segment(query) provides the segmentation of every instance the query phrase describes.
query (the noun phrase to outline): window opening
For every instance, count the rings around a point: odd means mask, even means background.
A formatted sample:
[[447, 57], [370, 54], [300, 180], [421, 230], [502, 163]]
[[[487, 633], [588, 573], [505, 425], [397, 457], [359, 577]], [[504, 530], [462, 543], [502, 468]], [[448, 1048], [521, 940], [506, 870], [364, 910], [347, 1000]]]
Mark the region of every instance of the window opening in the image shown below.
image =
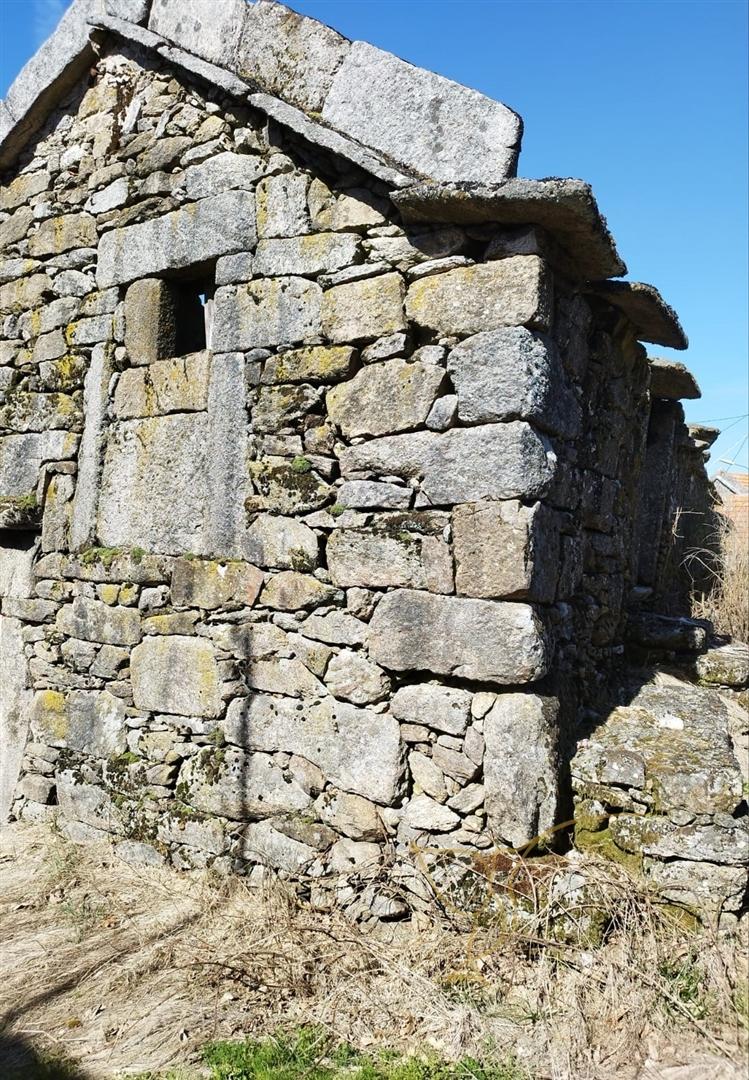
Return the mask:
[[210, 349], [212, 344], [214, 297], [215, 286], [212, 279], [202, 278], [193, 280], [175, 281], [171, 283], [174, 308], [175, 336], [175, 355], [179, 356]]

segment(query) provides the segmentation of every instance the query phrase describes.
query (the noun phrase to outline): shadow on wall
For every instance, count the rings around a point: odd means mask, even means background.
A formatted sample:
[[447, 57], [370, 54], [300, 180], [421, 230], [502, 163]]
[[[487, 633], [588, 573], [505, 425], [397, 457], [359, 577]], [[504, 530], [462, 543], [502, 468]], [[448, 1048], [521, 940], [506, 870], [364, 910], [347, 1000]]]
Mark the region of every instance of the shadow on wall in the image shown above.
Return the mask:
[[56, 1056], [54, 1051], [47, 1052], [35, 1049], [27, 1039], [19, 1035], [0, 1031], [0, 1075], [5, 1080], [88, 1080], [88, 1075], [77, 1065]]

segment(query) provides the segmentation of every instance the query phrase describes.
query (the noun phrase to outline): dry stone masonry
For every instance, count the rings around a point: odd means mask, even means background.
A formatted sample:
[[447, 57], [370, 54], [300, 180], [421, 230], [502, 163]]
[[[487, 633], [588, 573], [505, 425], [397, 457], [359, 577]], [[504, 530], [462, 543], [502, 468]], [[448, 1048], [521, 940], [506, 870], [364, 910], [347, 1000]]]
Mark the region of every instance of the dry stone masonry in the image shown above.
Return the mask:
[[[579, 843], [623, 852], [672, 893], [687, 882], [688, 902], [739, 911], [745, 882], [746, 809], [725, 715], [700, 712], [674, 735], [667, 692], [643, 690], [609, 716], [600, 710], [625, 638], [652, 649], [658, 615], [680, 616], [687, 588], [672, 541], [674, 513], [685, 510], [694, 536], [712, 525], [703, 457], [711, 437], [686, 429], [678, 399], [693, 396], [694, 381], [680, 365], [649, 359], [640, 341], [685, 348], [679, 320], [651, 286], [617, 280], [626, 271], [587, 185], [577, 180], [516, 180], [522, 121], [508, 107], [265, 0], [77, 0], [0, 105], [0, 289], [0, 715], [2, 812], [31, 821], [55, 817], [73, 840], [112, 836], [124, 858], [254, 874], [266, 866], [296, 881], [313, 901], [391, 919], [427, 902], [416, 856], [444, 848], [468, 860], [501, 844], [522, 848], [570, 816], [574, 788]], [[677, 626], [691, 651], [700, 628], [670, 619], [657, 643], [668, 652]], [[589, 725], [571, 766], [581, 714]]]

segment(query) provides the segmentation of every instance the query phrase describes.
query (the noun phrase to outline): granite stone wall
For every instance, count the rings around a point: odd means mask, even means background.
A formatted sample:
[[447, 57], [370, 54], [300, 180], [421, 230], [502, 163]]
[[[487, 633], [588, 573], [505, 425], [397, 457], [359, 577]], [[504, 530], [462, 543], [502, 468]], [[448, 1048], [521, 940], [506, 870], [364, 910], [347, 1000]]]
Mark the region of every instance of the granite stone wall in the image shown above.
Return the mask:
[[[108, 44], [89, 76], [49, 120], [0, 188], [0, 580], [3, 668], [11, 672], [0, 715], [9, 748], [2, 791], [11, 814], [29, 821], [54, 817], [74, 840], [111, 835], [126, 859], [251, 872], [264, 865], [296, 880], [320, 904], [328, 897], [387, 918], [426, 902], [414, 852], [447, 849], [473, 855], [499, 844], [521, 847], [556, 825], [570, 797], [559, 781], [577, 709], [601, 690], [612, 657], [620, 651], [628, 603], [655, 550], [637, 534], [651, 401], [649, 361], [626, 314], [589, 290], [539, 227], [405, 222], [383, 182], [221, 90], [134, 46]], [[660, 524], [668, 512], [652, 493], [650, 514]]]

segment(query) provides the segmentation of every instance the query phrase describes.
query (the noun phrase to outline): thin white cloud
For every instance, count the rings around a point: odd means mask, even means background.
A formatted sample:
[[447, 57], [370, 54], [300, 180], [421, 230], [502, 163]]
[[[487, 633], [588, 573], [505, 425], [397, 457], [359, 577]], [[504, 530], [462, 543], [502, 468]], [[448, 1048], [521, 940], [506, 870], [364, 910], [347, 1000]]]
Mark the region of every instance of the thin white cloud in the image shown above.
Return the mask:
[[37, 48], [52, 34], [68, 7], [68, 0], [32, 0], [32, 27], [35, 45]]

